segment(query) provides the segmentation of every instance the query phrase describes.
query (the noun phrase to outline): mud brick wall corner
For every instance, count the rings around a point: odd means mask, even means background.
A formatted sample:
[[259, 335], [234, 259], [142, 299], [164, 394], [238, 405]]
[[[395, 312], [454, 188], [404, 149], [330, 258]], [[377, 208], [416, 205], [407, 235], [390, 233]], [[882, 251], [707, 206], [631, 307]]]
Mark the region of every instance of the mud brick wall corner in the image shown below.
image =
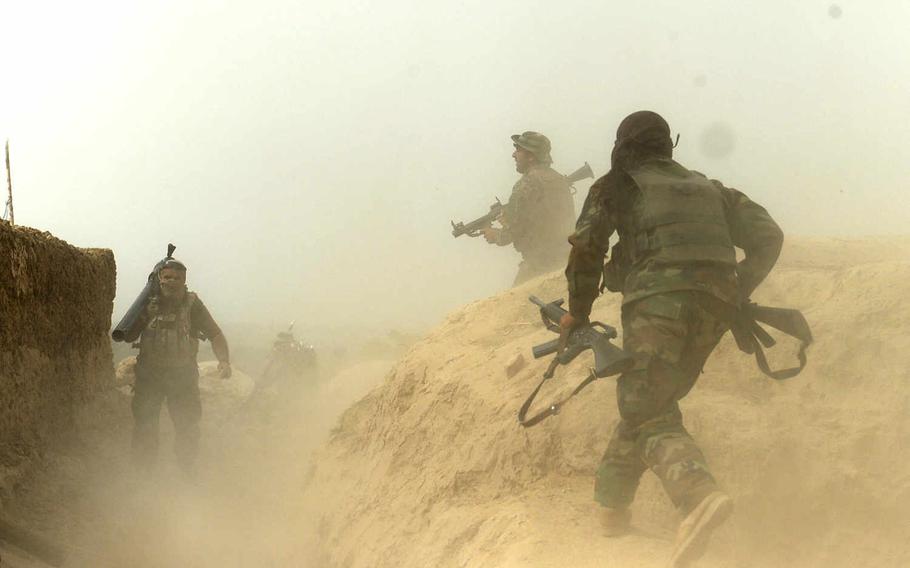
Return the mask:
[[51, 436], [72, 427], [75, 408], [101, 390], [113, 384], [113, 365], [109, 335], [115, 287], [116, 268], [113, 253], [107, 249], [82, 249], [74, 247], [48, 233], [0, 222], [0, 466], [14, 467], [39, 451]]

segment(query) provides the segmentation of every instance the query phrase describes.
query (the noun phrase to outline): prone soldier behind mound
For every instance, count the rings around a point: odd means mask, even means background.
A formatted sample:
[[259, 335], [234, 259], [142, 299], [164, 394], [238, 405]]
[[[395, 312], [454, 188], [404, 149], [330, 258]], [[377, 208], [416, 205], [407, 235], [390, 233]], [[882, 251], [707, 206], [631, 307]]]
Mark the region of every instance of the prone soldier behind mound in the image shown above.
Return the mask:
[[508, 202], [503, 208], [500, 228], [485, 228], [483, 233], [487, 242], [501, 246], [512, 244], [523, 257], [513, 285], [517, 285], [538, 275], [560, 268], [564, 265], [569, 248], [566, 242], [567, 235], [571, 234], [575, 219], [574, 203], [569, 181], [551, 167], [551, 144], [547, 137], [537, 132], [527, 131], [511, 137], [515, 149], [512, 155], [515, 161], [517, 171], [523, 175], [514, 185]]
[[159, 292], [151, 296], [144, 310], [127, 332], [125, 339], [130, 342], [140, 337], [132, 408], [134, 423], [132, 443], [134, 460], [137, 466], [152, 468], [157, 460], [159, 429], [159, 419], [162, 404], [167, 400], [168, 410], [175, 427], [175, 451], [178, 463], [182, 470], [190, 476], [194, 475], [200, 435], [201, 406], [197, 360], [199, 339], [209, 339], [218, 362], [219, 375], [223, 378], [230, 378], [231, 372], [228, 344], [221, 330], [196, 293], [188, 291], [186, 285], [186, 265], [169, 257], [160, 266], [157, 272]]
[[[603, 520], [608, 536], [628, 530], [630, 506], [644, 471], [651, 468], [684, 518], [679, 528], [672, 564], [683, 567], [702, 555], [711, 531], [731, 514], [732, 500], [718, 487], [704, 456], [683, 425], [678, 401], [693, 387], [709, 355], [733, 323], [738, 309], [767, 275], [779, 256], [784, 235], [766, 211], [740, 192], [683, 167], [672, 159], [673, 146], [667, 121], [655, 113], [641, 110], [624, 119], [618, 128], [610, 172], [592, 186], [570, 242], [573, 246], [566, 271], [571, 309], [561, 323], [564, 333], [587, 320], [601, 286], [623, 294], [622, 318], [624, 349], [637, 360], [633, 369], [621, 375], [616, 385], [620, 418], [596, 474], [595, 498], [603, 507]], [[614, 230], [620, 235], [606, 267], [603, 263]], [[744, 250], [744, 259], [737, 264], [734, 246]]]

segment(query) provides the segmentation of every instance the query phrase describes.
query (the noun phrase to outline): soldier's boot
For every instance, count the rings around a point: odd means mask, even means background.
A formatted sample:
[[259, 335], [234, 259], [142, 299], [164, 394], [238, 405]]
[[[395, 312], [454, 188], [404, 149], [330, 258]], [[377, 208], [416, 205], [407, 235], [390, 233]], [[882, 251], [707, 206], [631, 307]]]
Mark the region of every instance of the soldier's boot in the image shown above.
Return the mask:
[[621, 420], [615, 429], [595, 476], [595, 500], [602, 506], [599, 513], [604, 535], [608, 537], [620, 536], [631, 531], [631, 516], [629, 507], [633, 501], [641, 476], [647, 468], [639, 454], [635, 439], [636, 432]]
[[628, 508], [615, 508], [603, 507], [601, 510], [601, 522], [603, 530], [603, 534], [608, 537], [618, 537], [629, 533], [631, 529], [631, 514]]
[[730, 517], [733, 510], [733, 503], [731, 498], [723, 492], [715, 491], [706, 496], [686, 517], [679, 526], [676, 537], [674, 551], [669, 564], [669, 568], [684, 568], [703, 556], [707, 549], [708, 543], [713, 532]]

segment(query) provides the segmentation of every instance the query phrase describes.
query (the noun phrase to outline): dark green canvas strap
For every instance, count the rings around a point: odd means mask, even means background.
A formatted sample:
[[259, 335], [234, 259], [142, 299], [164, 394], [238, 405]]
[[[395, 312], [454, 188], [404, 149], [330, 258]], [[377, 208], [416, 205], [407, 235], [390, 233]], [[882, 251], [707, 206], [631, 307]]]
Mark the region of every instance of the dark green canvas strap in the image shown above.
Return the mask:
[[[747, 303], [740, 308], [731, 329], [740, 350], [749, 354], [754, 354], [759, 368], [766, 376], [776, 380], [784, 380], [798, 375], [805, 367], [807, 363], [806, 351], [813, 339], [808, 323], [802, 313], [797, 310], [781, 308], [773, 308]], [[771, 370], [763, 349], [772, 347], [777, 343], [759, 323], [764, 323], [801, 341], [797, 357], [800, 366], [776, 370]]]
[[524, 427], [530, 427], [539, 423], [550, 416], [558, 414], [563, 405], [589, 385], [597, 378], [593, 370], [587, 378], [578, 385], [569, 395], [562, 399], [549, 405], [546, 409], [536, 414], [529, 418], [526, 418], [527, 412], [544, 383], [549, 379], [546, 375], [533, 391], [525, 402], [521, 407], [518, 414], [519, 423]]

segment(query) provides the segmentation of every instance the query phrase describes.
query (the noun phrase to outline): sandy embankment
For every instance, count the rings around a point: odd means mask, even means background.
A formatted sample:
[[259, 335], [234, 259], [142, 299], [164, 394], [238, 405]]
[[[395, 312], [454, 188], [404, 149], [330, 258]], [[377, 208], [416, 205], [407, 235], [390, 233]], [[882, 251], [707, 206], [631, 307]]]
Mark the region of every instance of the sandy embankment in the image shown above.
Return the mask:
[[[612, 380], [597, 383], [566, 407], [563, 413], [528, 431], [518, 427], [515, 412], [547, 364], [534, 361], [511, 379], [502, 370], [515, 353], [528, 354], [531, 345], [549, 339], [527, 297], [530, 292], [549, 300], [564, 295], [564, 279], [555, 274], [458, 310], [408, 352], [377, 389], [345, 412], [322, 453], [305, 497], [319, 520], [319, 565], [355, 567], [410, 566], [663, 566], [677, 520], [653, 475], [647, 474], [634, 508], [638, 533], [618, 540], [600, 538], [591, 494], [594, 469], [617, 417]], [[687, 426], [703, 447], [718, 478], [737, 501], [737, 515], [718, 533], [712, 552], [698, 565], [708, 567], [845, 567], [910, 565], [910, 449], [910, 262], [910, 240], [795, 239], [787, 245], [780, 265], [754, 298], [761, 303], [799, 308], [808, 316], [817, 340], [810, 352], [810, 365], [800, 377], [778, 384], [762, 376], [751, 358], [738, 352], [732, 339], [726, 336], [683, 406]], [[583, 378], [585, 360], [561, 371], [541, 397], [551, 399]], [[594, 316], [607, 322], [618, 323], [618, 297], [599, 299]], [[793, 344], [777, 349], [791, 356]], [[778, 366], [791, 360], [774, 357]]]

